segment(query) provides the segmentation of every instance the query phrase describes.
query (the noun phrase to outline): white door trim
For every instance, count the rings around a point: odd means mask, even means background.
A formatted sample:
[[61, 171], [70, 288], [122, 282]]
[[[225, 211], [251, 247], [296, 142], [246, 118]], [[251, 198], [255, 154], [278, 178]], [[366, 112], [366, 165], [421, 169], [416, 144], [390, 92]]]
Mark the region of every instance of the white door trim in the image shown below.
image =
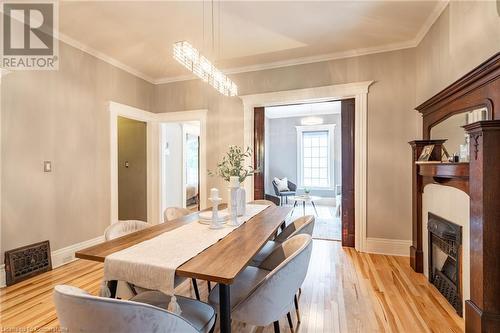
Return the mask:
[[154, 113], [116, 102], [110, 101], [108, 107], [110, 114], [110, 217], [111, 224], [118, 221], [118, 150], [117, 121], [119, 116], [146, 122], [147, 126], [147, 199], [148, 222], [154, 224], [161, 223], [163, 214], [161, 201], [162, 191], [161, 184], [162, 180], [161, 176], [160, 141], [160, 123], [171, 122], [196, 121], [200, 121], [200, 209], [206, 208], [207, 192], [207, 173], [202, 171], [207, 169], [206, 157], [207, 145], [207, 114], [208, 110], [204, 109], [200, 110], [191, 110], [174, 112]]
[[[367, 161], [367, 97], [369, 88], [373, 81], [360, 82], [293, 90], [282, 91], [258, 94], [239, 96], [242, 100], [244, 109], [244, 146], [248, 146], [253, 147], [254, 129], [254, 107], [260, 107], [309, 102], [314, 102], [336, 100], [351, 98], [355, 98], [355, 110], [356, 114], [355, 119], [355, 248], [359, 251], [365, 251], [366, 247], [366, 232], [367, 228], [366, 221]], [[253, 198], [253, 177], [249, 177], [245, 184], [248, 199]], [[253, 163], [249, 159], [248, 163]]]
[[158, 222], [156, 195], [158, 188], [158, 153], [155, 147], [158, 146], [158, 125], [156, 122], [155, 114], [150, 112], [126, 105], [110, 101], [108, 106], [110, 114], [110, 213], [110, 222], [114, 223], [118, 221], [118, 133], [117, 128], [119, 116], [145, 122], [147, 123], [147, 208], [148, 222], [154, 224]]

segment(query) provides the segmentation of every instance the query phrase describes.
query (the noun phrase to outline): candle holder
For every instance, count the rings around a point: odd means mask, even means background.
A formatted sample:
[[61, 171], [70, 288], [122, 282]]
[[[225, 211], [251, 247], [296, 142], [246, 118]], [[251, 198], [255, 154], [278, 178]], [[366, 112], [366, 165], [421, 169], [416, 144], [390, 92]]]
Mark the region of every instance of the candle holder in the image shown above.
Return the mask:
[[218, 214], [218, 207], [222, 200], [221, 198], [209, 198], [209, 199], [212, 203], [212, 220], [209, 228], [212, 229], [219, 229], [223, 227]]

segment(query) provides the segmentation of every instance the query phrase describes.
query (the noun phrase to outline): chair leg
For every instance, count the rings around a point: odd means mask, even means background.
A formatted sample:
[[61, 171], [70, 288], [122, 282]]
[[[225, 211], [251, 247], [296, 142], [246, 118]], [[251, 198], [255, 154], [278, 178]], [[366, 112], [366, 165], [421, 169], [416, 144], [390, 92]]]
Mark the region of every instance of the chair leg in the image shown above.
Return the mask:
[[292, 320], [290, 312], [287, 313], [287, 318], [288, 322], [291, 332], [294, 332], [294, 329]]
[[195, 278], [192, 278], [192, 283], [196, 298], [199, 302], [200, 299], [199, 291], [198, 289], [197, 282]]
[[211, 289], [211, 285], [210, 281], [207, 281], [207, 284], [208, 292], [210, 292], [212, 288]]
[[280, 333], [280, 330], [279, 321], [276, 321], [273, 323], [274, 327], [274, 332], [276, 333]]
[[294, 296], [294, 301], [295, 307], [297, 318], [297, 322], [300, 323], [301, 321], [299, 307], [297, 295]]

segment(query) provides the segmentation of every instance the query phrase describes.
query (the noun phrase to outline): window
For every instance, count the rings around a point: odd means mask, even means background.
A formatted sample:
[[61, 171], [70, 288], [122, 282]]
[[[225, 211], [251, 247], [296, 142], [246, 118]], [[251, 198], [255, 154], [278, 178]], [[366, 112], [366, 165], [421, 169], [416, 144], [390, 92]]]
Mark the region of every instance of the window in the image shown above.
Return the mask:
[[297, 147], [298, 163], [297, 167], [298, 171], [299, 187], [320, 188], [329, 188], [333, 187], [333, 170], [331, 159], [333, 155], [333, 130], [335, 125], [322, 125], [318, 126], [297, 126], [298, 145]]

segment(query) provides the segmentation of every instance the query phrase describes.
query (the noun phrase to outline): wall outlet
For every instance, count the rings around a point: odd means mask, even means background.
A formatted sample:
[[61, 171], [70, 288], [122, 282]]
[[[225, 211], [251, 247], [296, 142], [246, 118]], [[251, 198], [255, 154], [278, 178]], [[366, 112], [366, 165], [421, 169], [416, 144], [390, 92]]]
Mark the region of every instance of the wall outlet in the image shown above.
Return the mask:
[[44, 161], [43, 166], [44, 164], [44, 172], [51, 172], [52, 170], [52, 165], [51, 161]]

